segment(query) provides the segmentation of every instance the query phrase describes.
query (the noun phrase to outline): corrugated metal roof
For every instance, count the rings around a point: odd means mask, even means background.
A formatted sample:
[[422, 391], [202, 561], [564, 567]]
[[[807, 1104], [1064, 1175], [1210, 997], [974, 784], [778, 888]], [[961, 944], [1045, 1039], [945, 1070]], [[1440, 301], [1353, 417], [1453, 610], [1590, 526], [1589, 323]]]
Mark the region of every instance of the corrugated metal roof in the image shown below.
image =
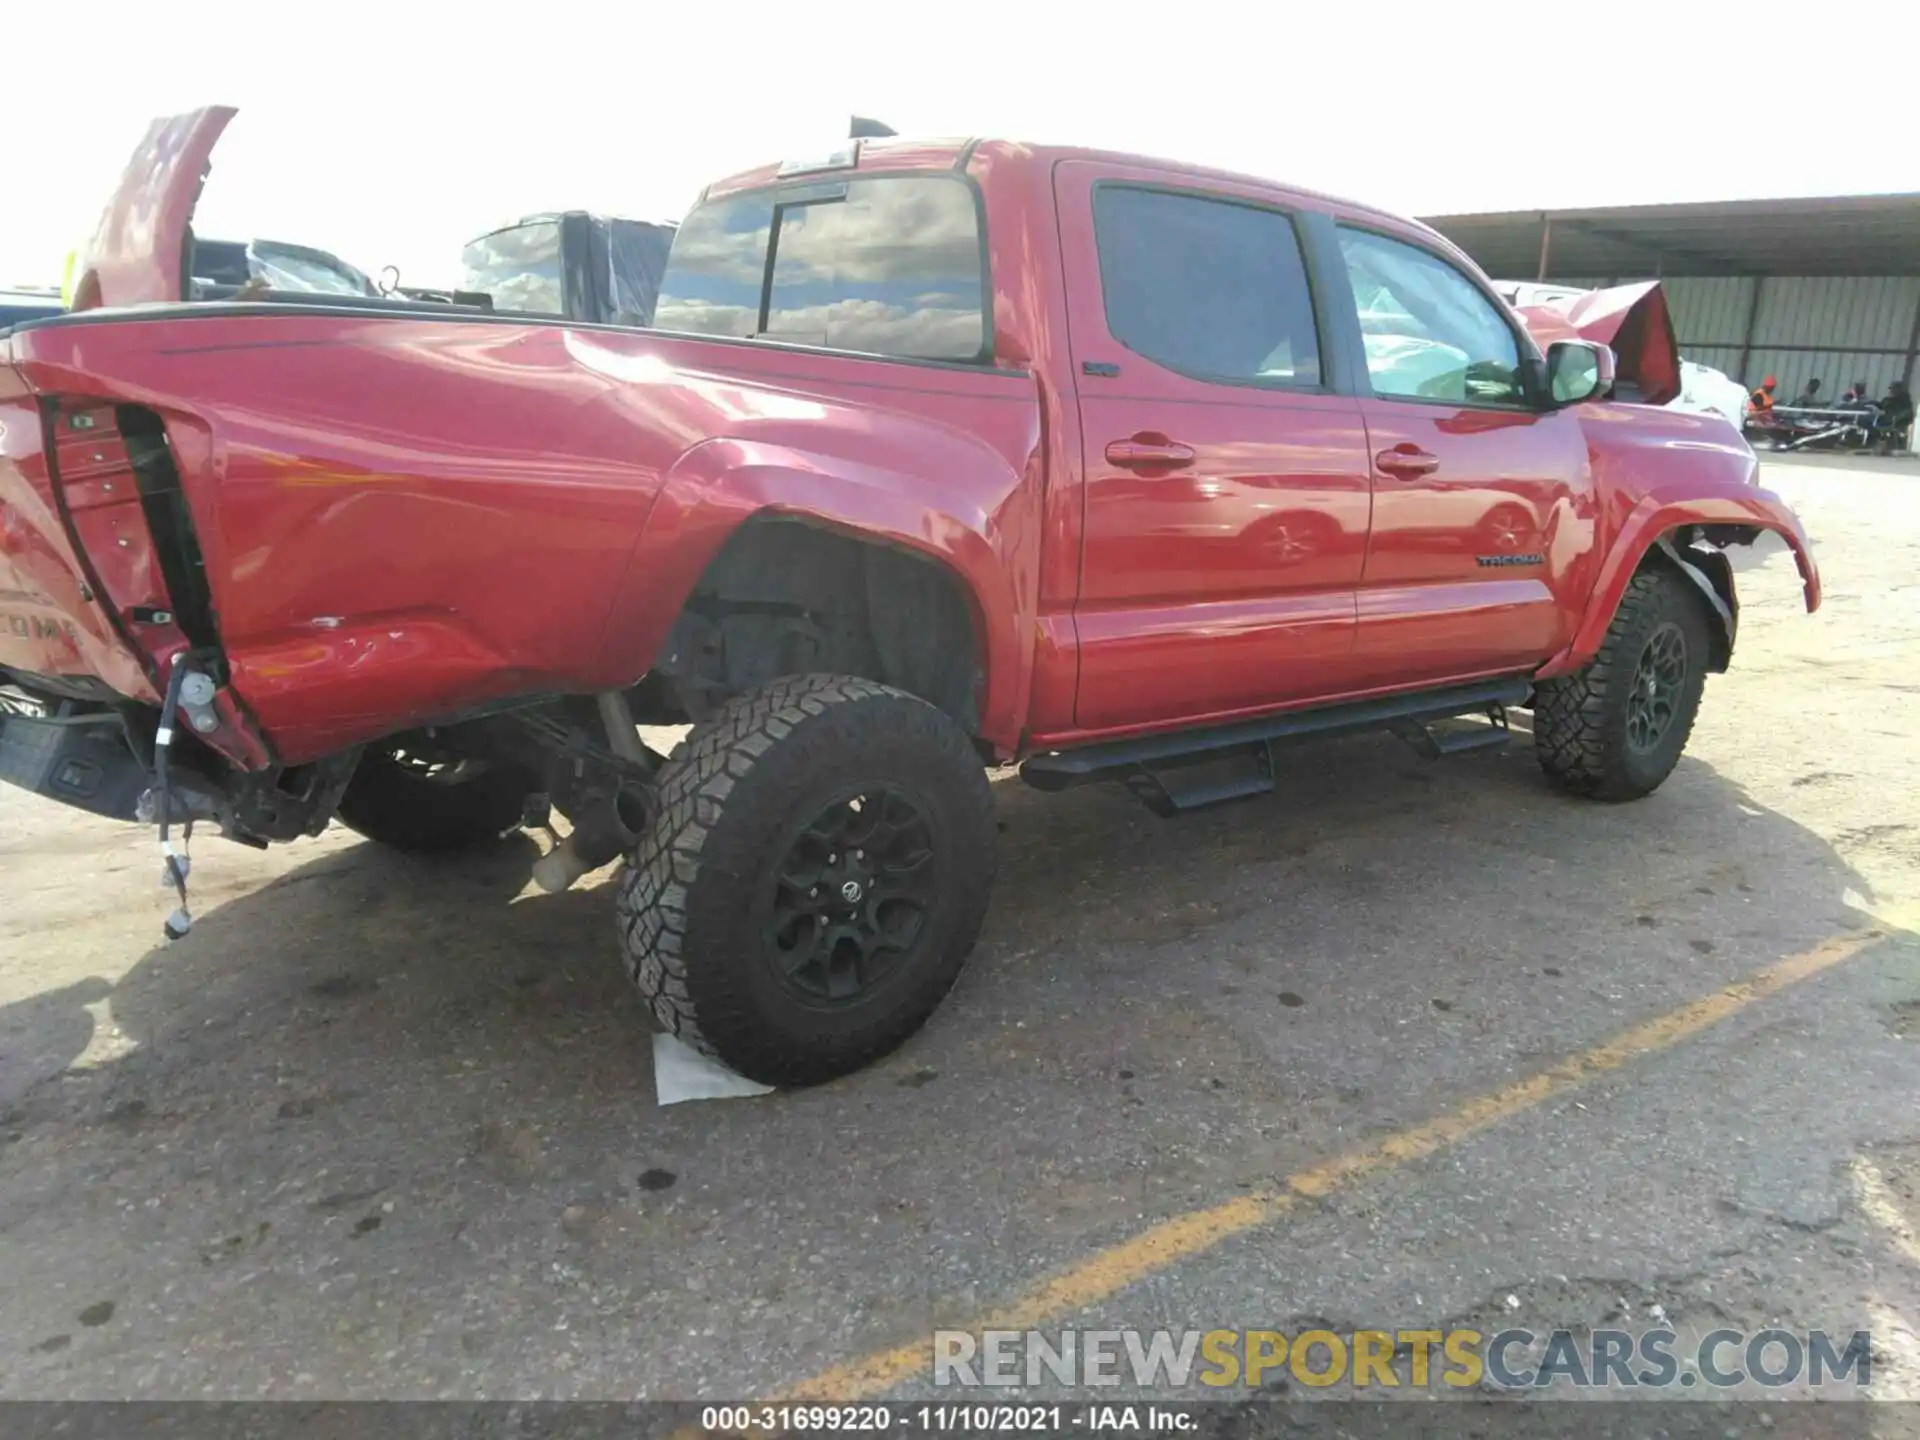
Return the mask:
[[1424, 221], [1467, 251], [1490, 274], [1513, 278], [1537, 276], [1543, 226], [1551, 224], [1549, 275], [1594, 274], [1622, 277], [1700, 275], [1920, 275], [1920, 193], [1422, 217]]

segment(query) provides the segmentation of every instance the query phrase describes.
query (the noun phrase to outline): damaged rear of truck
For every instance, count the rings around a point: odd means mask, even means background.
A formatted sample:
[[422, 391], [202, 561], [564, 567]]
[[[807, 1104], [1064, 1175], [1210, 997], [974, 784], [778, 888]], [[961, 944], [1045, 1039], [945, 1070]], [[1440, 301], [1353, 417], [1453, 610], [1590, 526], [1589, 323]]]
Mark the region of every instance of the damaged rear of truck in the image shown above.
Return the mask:
[[[606, 863], [632, 840], [645, 806], [627, 791], [653, 774], [633, 726], [702, 720], [731, 693], [810, 659], [903, 686], [1010, 746], [1016, 732], [1006, 707], [982, 713], [978, 596], [995, 597], [1004, 634], [1015, 604], [987, 534], [992, 513], [1020, 484], [1016, 457], [1033, 444], [1032, 408], [992, 403], [987, 433], [928, 417], [925, 391], [885, 409], [899, 382], [874, 373], [866, 407], [815, 397], [741, 356], [727, 378], [702, 374], [693, 352], [710, 347], [525, 322], [271, 303], [81, 313], [0, 339], [0, 704], [0, 776], [105, 816], [158, 819], [149, 774], [163, 777], [177, 817], [217, 821], [228, 836], [254, 845], [318, 833], [334, 813], [373, 837], [416, 849], [452, 848], [515, 826], [527, 795], [546, 794], [574, 826], [574, 843], [538, 877], [546, 882]], [[965, 523], [931, 524], [886, 466], [941, 461]], [[996, 399], [1024, 397], [1018, 380], [954, 374], [944, 400], [953, 416]], [[824, 472], [837, 438], [858, 437], [867, 458]], [[979, 578], [963, 593], [933, 554]], [[688, 436], [732, 431], [726, 446], [691, 447]], [[808, 495], [805, 521], [784, 512], [798, 488]], [[849, 381], [883, 368], [848, 358]]]
[[373, 838], [416, 852], [459, 848], [563, 814], [570, 829], [534, 870], [554, 890], [632, 850], [653, 815], [661, 756], [644, 746], [636, 725], [695, 723], [766, 678], [810, 670], [866, 676], [933, 704], [988, 754], [1010, 755], [1018, 734], [1009, 647], [988, 660], [986, 629], [1008, 636], [1018, 607], [1001, 551], [1038, 542], [1026, 467], [1039, 426], [1031, 379], [930, 355], [923, 367], [467, 308], [418, 299], [296, 294], [191, 304], [192, 207], [229, 111], [214, 109], [155, 123], [101, 221], [69, 314], [0, 334], [0, 778], [99, 815], [157, 825], [166, 873], [182, 891], [169, 934], [187, 929], [183, 834], [198, 822], [254, 846], [320, 833], [335, 816]]

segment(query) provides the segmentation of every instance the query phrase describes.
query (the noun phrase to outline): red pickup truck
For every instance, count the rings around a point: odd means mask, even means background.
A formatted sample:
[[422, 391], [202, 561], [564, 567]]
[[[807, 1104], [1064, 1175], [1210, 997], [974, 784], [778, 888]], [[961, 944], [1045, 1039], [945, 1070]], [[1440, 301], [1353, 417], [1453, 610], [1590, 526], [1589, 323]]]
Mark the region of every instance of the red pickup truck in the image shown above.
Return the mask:
[[[306, 295], [185, 303], [193, 205], [226, 110], [157, 122], [104, 216], [70, 313], [0, 335], [0, 775], [44, 795], [159, 827], [169, 873], [185, 884], [169, 828], [200, 821], [252, 845], [317, 833], [335, 817], [379, 842], [426, 851], [476, 844], [559, 809], [571, 831], [535, 868], [550, 888], [623, 857], [616, 911], [626, 963], [661, 1023], [759, 1081], [803, 1085], [850, 1071], [899, 1045], [939, 1004], [977, 938], [995, 869], [989, 765], [1014, 763], [1040, 789], [1117, 779], [1164, 813], [1271, 789], [1291, 740], [1381, 726], [1433, 753], [1505, 741], [1509, 708], [1530, 708], [1535, 753], [1553, 782], [1604, 801], [1648, 794], [1677, 763], [1709, 673], [1728, 667], [1738, 611], [1725, 545], [1784, 535], [1815, 608], [1819, 584], [1803, 531], [1724, 420], [1655, 408], [1674, 362], [1663, 310], [1610, 328], [1620, 359], [1565, 317], [1544, 350], [1463, 254], [1421, 225], [1354, 203], [1190, 165], [1000, 141], [869, 140], [711, 185], [676, 234], [651, 328], [600, 325], [418, 301]], [[649, 750], [637, 726], [692, 725], [671, 756]]]

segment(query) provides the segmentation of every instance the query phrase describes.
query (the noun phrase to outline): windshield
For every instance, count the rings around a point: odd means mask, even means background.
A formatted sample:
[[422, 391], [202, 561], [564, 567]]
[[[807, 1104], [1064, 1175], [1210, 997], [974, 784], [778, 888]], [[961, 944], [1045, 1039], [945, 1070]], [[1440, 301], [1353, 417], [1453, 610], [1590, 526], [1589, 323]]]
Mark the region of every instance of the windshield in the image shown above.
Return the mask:
[[988, 331], [980, 220], [974, 193], [965, 182], [948, 174], [813, 182], [727, 196], [696, 208], [674, 236], [655, 314], [656, 327], [707, 335], [767, 339], [889, 356], [965, 361], [987, 359]]
[[462, 290], [491, 294], [495, 311], [564, 315], [560, 222], [554, 220], [530, 223], [498, 231], [474, 241], [464, 248]]

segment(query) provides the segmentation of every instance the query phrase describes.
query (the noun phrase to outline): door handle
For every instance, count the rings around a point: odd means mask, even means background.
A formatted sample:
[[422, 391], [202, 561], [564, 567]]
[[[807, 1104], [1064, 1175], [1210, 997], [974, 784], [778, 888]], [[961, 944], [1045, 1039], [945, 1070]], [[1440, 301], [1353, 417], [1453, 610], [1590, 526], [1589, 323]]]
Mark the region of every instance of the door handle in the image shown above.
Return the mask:
[[1180, 468], [1190, 465], [1197, 456], [1192, 447], [1155, 434], [1143, 433], [1129, 439], [1110, 442], [1104, 452], [1107, 462], [1117, 467], [1139, 469], [1163, 469]]
[[1399, 479], [1410, 479], [1432, 473], [1440, 465], [1437, 457], [1409, 443], [1402, 443], [1375, 455], [1375, 465], [1380, 470]]

